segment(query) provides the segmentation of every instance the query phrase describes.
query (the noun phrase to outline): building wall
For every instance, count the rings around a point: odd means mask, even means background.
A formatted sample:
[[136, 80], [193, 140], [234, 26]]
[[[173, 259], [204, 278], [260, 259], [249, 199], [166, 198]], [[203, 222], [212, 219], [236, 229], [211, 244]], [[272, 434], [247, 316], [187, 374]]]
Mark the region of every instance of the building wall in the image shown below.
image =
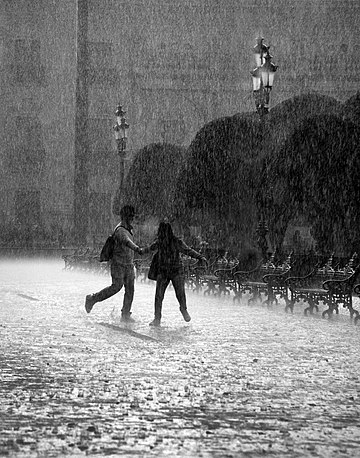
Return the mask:
[[[87, 123], [88, 155], [89, 235], [104, 234], [114, 222], [111, 216], [111, 199], [119, 183], [119, 160], [113, 138], [114, 113], [119, 102], [127, 109], [127, 119], [130, 124], [128, 148], [131, 152], [152, 142], [163, 141], [187, 146], [205, 123], [215, 118], [240, 112], [254, 110], [250, 72], [253, 68], [252, 49], [259, 34], [270, 44], [275, 63], [279, 66], [271, 99], [271, 106], [299, 93], [315, 90], [344, 101], [358, 91], [359, 62], [354, 55], [359, 38], [360, 6], [358, 0], [225, 0], [88, 0], [88, 118]], [[0, 0], [1, 103], [0, 170], [0, 215], [3, 223], [21, 224], [23, 219], [49, 227], [56, 225], [68, 233], [73, 225], [75, 135], [77, 0]]]
[[[0, 212], [2, 223], [27, 226], [41, 224], [49, 228], [56, 223], [62, 225], [66, 229], [71, 225], [73, 193], [74, 115], [74, 79], [76, 64], [74, 50], [74, 28], [75, 8], [73, 0], [51, 1], [35, 1], [18, 0], [0, 2], [2, 64], [1, 69], [1, 123], [3, 127], [1, 139], [1, 193], [4, 198], [0, 200]], [[33, 195], [32, 198], [26, 200], [26, 195]], [[32, 211], [39, 207], [41, 212]]]

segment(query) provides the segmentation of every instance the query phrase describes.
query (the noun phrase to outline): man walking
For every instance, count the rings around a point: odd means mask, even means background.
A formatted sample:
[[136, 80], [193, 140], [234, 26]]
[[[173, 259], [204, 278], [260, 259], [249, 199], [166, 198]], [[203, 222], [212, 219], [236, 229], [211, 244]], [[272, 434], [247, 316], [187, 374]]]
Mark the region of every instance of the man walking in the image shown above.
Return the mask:
[[95, 303], [100, 302], [116, 294], [124, 286], [125, 291], [121, 313], [121, 321], [130, 322], [135, 321], [131, 317], [131, 309], [134, 293], [135, 272], [134, 261], [134, 252], [142, 254], [143, 250], [136, 245], [133, 241], [132, 223], [135, 216], [135, 210], [133, 206], [129, 205], [125, 205], [120, 211], [121, 222], [116, 227], [114, 232], [115, 236], [115, 244], [113, 256], [111, 260], [111, 270], [112, 284], [100, 291], [94, 294], [90, 294], [86, 296], [85, 307], [87, 313], [90, 313]]

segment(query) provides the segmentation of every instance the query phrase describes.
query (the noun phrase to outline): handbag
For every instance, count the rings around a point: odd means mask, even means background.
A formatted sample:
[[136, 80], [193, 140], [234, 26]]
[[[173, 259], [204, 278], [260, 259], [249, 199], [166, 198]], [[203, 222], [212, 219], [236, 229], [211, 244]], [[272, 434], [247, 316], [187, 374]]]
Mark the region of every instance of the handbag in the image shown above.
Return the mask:
[[156, 280], [159, 272], [159, 255], [158, 250], [153, 256], [148, 273], [148, 279], [152, 280]]

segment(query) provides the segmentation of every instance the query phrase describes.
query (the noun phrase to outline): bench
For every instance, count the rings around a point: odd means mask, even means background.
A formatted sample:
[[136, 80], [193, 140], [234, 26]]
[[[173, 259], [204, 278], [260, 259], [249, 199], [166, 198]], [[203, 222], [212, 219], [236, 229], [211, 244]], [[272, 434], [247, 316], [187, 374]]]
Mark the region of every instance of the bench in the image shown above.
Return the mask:
[[182, 256], [182, 262], [184, 271], [185, 283], [186, 288], [191, 289], [195, 291], [200, 287], [200, 280], [199, 278], [202, 266], [199, 260], [192, 258], [188, 256]]
[[305, 302], [309, 305], [304, 309], [304, 314], [313, 314], [315, 309], [318, 313], [320, 303], [324, 304], [328, 307], [322, 314], [323, 317], [331, 317], [334, 311], [339, 314], [338, 306], [341, 304], [349, 310], [352, 319], [354, 312], [352, 305], [352, 298], [354, 285], [360, 270], [360, 265], [353, 269], [354, 262], [357, 255], [355, 253], [344, 268], [333, 268], [331, 264], [332, 256], [326, 265], [320, 268], [318, 267], [308, 274], [301, 277], [290, 277], [286, 279], [286, 283], [289, 289], [289, 296], [287, 300], [285, 311], [293, 311], [296, 302]]
[[67, 270], [79, 269], [82, 270], [88, 270], [89, 263], [94, 264], [94, 259], [95, 253], [88, 247], [85, 248], [81, 247], [81, 248], [74, 250], [72, 253], [63, 255], [62, 258], [65, 264], [64, 269]]
[[202, 282], [206, 283], [207, 288], [204, 292], [204, 295], [212, 293], [216, 296], [220, 296], [222, 294], [226, 295], [230, 295], [231, 291], [236, 291], [236, 285], [234, 279], [234, 274], [236, 271], [238, 265], [238, 261], [234, 260], [233, 262], [228, 263], [228, 267], [215, 269], [212, 275], [205, 275]]
[[62, 258], [64, 262], [64, 270], [72, 270], [75, 266], [75, 261], [76, 257], [85, 253], [84, 249], [82, 248], [78, 248], [80, 249], [75, 249], [70, 252], [69, 254], [69, 252], [62, 254]]
[[289, 265], [285, 265], [282, 272], [276, 272], [264, 275], [263, 280], [267, 285], [267, 299], [264, 303], [269, 306], [274, 304], [278, 305], [280, 298], [287, 302], [288, 296], [288, 287], [286, 282], [287, 278], [291, 275], [296, 271], [296, 267], [293, 265], [287, 264]]
[[324, 282], [323, 287], [328, 291], [329, 297], [329, 304], [328, 309], [323, 312], [322, 315], [324, 318], [327, 314], [330, 319], [334, 311], [338, 314], [339, 312], [338, 308], [341, 305], [349, 310], [351, 320], [358, 311], [354, 311], [352, 297], [353, 299], [353, 291], [355, 283], [360, 272], [360, 264], [356, 268], [353, 273], [346, 278], [341, 280], [328, 280]]
[[[185, 286], [189, 288], [196, 288], [198, 284], [198, 275], [195, 274], [197, 267], [200, 272], [203, 268], [200, 262], [190, 257], [181, 255], [182, 264], [184, 269]], [[136, 268], [136, 279], [143, 283], [149, 282], [148, 275], [153, 254], [143, 258], [138, 258], [134, 259], [134, 263]]]
[[[285, 310], [286, 312], [291, 310], [291, 302], [289, 296], [289, 291], [288, 278], [301, 278], [307, 276], [315, 270], [321, 265], [321, 261], [316, 257], [315, 259], [313, 255], [307, 255], [303, 256], [295, 255], [290, 263], [288, 263], [290, 268], [278, 273], [278, 272], [267, 274], [263, 277], [264, 282], [268, 284], [268, 297], [267, 304], [271, 305], [274, 303], [278, 304], [280, 299], [284, 300], [286, 305]], [[332, 263], [332, 255], [325, 265], [326, 267], [329, 263]]]
[[[353, 308], [353, 317], [355, 314], [354, 320], [354, 324], [357, 325], [357, 324], [360, 319], [360, 312], [358, 310], [354, 310]], [[356, 294], [359, 298], [360, 296], [360, 284], [356, 284], [353, 289], [355, 296]]]
[[199, 292], [206, 288], [204, 292], [205, 295], [210, 293], [217, 294], [217, 286], [218, 278], [214, 273], [220, 268], [228, 264], [228, 262], [224, 262], [222, 258], [216, 257], [218, 258], [213, 259], [207, 264], [197, 263], [193, 265], [190, 271], [190, 278], [192, 282], [194, 292]]
[[[264, 280], [267, 275], [271, 274], [282, 275], [290, 270], [291, 254], [287, 257], [285, 261], [281, 263], [275, 263], [275, 251], [271, 256], [269, 260], [264, 263], [262, 263], [250, 271], [235, 271], [233, 275], [235, 284], [234, 290], [235, 292], [234, 300], [241, 300], [244, 294], [250, 293], [253, 296], [247, 300], [249, 305], [257, 301], [261, 301], [269, 305], [274, 299], [273, 291], [269, 282]], [[268, 298], [264, 301], [261, 300], [263, 295]]]

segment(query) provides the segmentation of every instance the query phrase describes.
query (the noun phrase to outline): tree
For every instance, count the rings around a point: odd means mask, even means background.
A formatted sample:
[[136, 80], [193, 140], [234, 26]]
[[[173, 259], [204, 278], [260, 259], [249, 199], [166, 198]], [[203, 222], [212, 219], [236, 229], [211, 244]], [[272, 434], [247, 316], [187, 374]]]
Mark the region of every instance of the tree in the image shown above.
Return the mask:
[[171, 216], [173, 213], [173, 208], [175, 185], [178, 174], [184, 160], [186, 150], [181, 147], [169, 144], [152, 144], [146, 146], [138, 151], [132, 163], [125, 179], [124, 188], [124, 202], [130, 203], [136, 207], [137, 211], [143, 218], [150, 217], [162, 218]]
[[144, 216], [155, 216], [159, 218], [171, 215], [179, 221], [188, 221], [204, 229], [212, 225], [218, 238], [229, 248], [231, 238], [240, 250], [245, 245], [255, 245], [256, 228], [260, 215], [265, 215], [274, 247], [281, 247], [289, 222], [297, 215], [305, 216], [312, 227], [321, 249], [327, 250], [336, 245], [355, 245], [357, 236], [358, 213], [356, 204], [360, 196], [358, 183], [359, 169], [359, 126], [351, 122], [352, 116], [348, 106], [358, 106], [356, 97], [345, 106], [333, 98], [312, 93], [291, 98], [274, 107], [266, 117], [260, 119], [256, 113], [243, 113], [214, 120], [203, 127], [196, 135], [187, 151], [174, 145], [160, 144], [149, 145], [138, 152], [127, 176], [125, 186], [125, 195], [127, 202], [132, 202]]
[[360, 92], [357, 92], [354, 96], [350, 97], [347, 101], [345, 101], [343, 106], [344, 108], [344, 116], [352, 121], [357, 124], [360, 124]]
[[324, 252], [338, 249], [351, 252], [357, 242], [357, 228], [360, 222], [360, 213], [358, 209], [358, 204], [360, 197], [360, 186], [358, 177], [360, 172], [360, 151], [359, 147], [360, 133], [360, 128], [348, 120], [343, 119], [335, 115], [327, 115], [324, 114], [305, 119], [286, 140], [273, 157], [269, 165], [269, 188], [271, 192], [271, 219], [272, 230], [281, 218], [283, 227], [287, 227], [289, 220], [299, 214], [305, 216], [311, 226], [320, 250]]
[[[268, 225], [273, 246], [281, 247], [289, 222], [304, 209], [298, 197], [303, 191], [297, 182], [307, 169], [316, 175], [320, 172], [307, 162], [323, 146], [331, 156], [345, 154], [348, 145], [336, 143], [335, 131], [343, 129], [345, 106], [335, 99], [315, 92], [294, 97], [281, 103], [272, 109], [261, 121], [255, 113], [245, 113], [215, 120], [203, 127], [198, 133], [189, 148], [188, 159], [178, 178], [177, 193], [184, 207], [177, 206], [190, 217], [197, 215], [207, 218], [219, 226], [227, 225], [228, 233], [250, 240], [254, 235], [259, 216], [264, 215]], [[321, 219], [311, 218], [318, 238], [322, 239], [322, 232], [317, 228]], [[356, 183], [352, 181], [347, 184], [355, 192]], [[356, 145], [356, 136], [354, 131], [355, 136], [350, 142], [353, 149]], [[340, 150], [333, 146], [331, 152], [330, 145], [332, 141], [339, 146]], [[326, 120], [320, 121], [321, 116], [328, 116], [332, 118]], [[339, 173], [334, 166], [330, 173]], [[344, 164], [343, 173], [348, 169]], [[319, 120], [313, 125], [314, 118]], [[309, 190], [313, 184], [308, 183]], [[317, 210], [322, 209], [313, 204]], [[329, 190], [332, 185], [328, 182]]]
[[258, 159], [261, 155], [263, 139], [266, 134], [256, 114], [243, 113], [231, 117], [227, 117], [215, 120], [205, 125], [197, 134], [189, 148], [186, 162], [178, 178], [176, 197], [178, 211], [193, 220], [197, 217], [203, 220], [203, 226], [208, 222], [218, 226], [219, 239], [225, 235], [231, 235], [245, 239], [251, 237], [256, 219], [256, 191], [259, 185], [259, 163]]
[[[279, 164], [280, 151], [283, 151], [284, 146], [308, 119], [327, 114], [331, 114], [336, 117], [342, 118], [344, 113], [344, 107], [342, 103], [331, 97], [314, 92], [294, 96], [273, 107], [263, 121], [266, 134], [262, 151], [261, 166], [261, 185], [257, 190], [257, 202], [260, 209], [260, 213], [264, 214], [269, 228], [269, 235], [273, 246], [280, 250], [289, 223], [299, 211], [294, 202], [290, 205], [292, 198], [286, 185], [287, 173], [287, 167], [291, 167], [292, 154], [283, 164]], [[302, 135], [307, 138], [307, 132], [303, 131]], [[274, 200], [274, 191], [277, 196]]]

